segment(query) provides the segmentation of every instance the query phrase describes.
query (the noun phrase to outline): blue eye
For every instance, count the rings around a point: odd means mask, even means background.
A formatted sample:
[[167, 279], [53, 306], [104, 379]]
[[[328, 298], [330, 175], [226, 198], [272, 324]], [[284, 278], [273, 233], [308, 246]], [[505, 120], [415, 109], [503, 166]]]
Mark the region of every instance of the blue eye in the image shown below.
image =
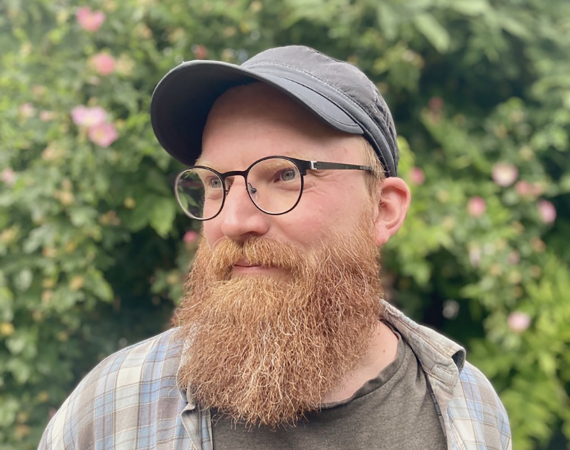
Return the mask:
[[295, 179], [297, 174], [295, 170], [291, 168], [290, 169], [286, 169], [279, 172], [278, 176], [278, 180], [283, 181], [291, 181]]
[[212, 177], [208, 179], [206, 184], [207, 186], [208, 187], [214, 189], [218, 189], [222, 188], [222, 181], [217, 177]]

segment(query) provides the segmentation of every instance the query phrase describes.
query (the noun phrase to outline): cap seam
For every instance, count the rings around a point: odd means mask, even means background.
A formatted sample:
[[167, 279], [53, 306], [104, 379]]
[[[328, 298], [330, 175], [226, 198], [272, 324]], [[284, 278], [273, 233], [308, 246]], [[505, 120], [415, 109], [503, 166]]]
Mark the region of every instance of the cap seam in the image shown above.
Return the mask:
[[[322, 109], [317, 107], [313, 102], [306, 98], [302, 98], [304, 99], [302, 100], [308, 104], [313, 105], [315, 109], [319, 109], [317, 110], [322, 112], [321, 113], [329, 118], [334, 122], [335, 122], [342, 125], [353, 127], [357, 124], [358, 128], [362, 129], [353, 119], [353, 122], [351, 123], [338, 120], [331, 116]], [[316, 92], [315, 90], [303, 84], [299, 83], [295, 80], [292, 80], [288, 78], [284, 77], [282, 77], [290, 81], [301, 85], [306, 88], [312, 90], [310, 91]], [[339, 106], [335, 104], [335, 106], [339, 107], [343, 112], [348, 115], [344, 109], [340, 108]]]
[[[365, 110], [361, 103], [352, 98], [348, 96], [333, 85], [309, 72], [300, 69], [294, 66], [278, 62], [265, 62], [261, 63], [255, 63], [242, 66], [248, 69], [251, 67], [258, 67], [266, 65], [272, 65], [280, 67], [285, 67], [293, 70], [297, 72], [302, 73], [326, 85], [342, 96], [344, 98], [357, 105], [362, 109]], [[292, 81], [297, 81], [295, 80], [289, 80]]]

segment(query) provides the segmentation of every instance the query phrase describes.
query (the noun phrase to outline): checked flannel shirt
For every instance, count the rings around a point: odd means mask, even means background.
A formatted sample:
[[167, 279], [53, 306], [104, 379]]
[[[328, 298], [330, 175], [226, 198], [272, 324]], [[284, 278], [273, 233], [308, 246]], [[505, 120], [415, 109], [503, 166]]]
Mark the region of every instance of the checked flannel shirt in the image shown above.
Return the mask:
[[[199, 409], [185, 390], [178, 390], [176, 378], [183, 347], [172, 329], [155, 337], [121, 350], [105, 359], [85, 377], [51, 420], [39, 445], [40, 450], [129, 450], [134, 449], [173, 450], [178, 449], [213, 450], [211, 425], [209, 411]], [[465, 351], [461, 347], [432, 330], [415, 323], [389, 304], [384, 303], [384, 320], [392, 325], [411, 346], [428, 378], [434, 402], [442, 423], [450, 450], [512, 450], [510, 430], [506, 411], [490, 383], [480, 371], [465, 361]]]

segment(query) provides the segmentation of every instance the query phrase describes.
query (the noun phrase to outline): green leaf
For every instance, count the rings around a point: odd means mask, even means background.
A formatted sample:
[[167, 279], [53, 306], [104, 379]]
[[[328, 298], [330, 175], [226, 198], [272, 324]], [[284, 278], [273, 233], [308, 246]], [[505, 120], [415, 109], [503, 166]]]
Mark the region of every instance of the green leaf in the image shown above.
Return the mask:
[[487, 0], [453, 0], [449, 2], [449, 7], [454, 10], [463, 14], [470, 16], [474, 16], [482, 14], [487, 12], [492, 9]]
[[6, 345], [8, 349], [12, 354], [16, 355], [22, 353], [28, 341], [22, 333], [17, 333], [9, 337], [6, 341]]
[[23, 247], [24, 253], [31, 253], [37, 250], [40, 246], [45, 245], [50, 245], [53, 241], [54, 230], [48, 225], [43, 225], [43, 226], [30, 230], [28, 238], [24, 242]]
[[104, 279], [102, 272], [93, 270], [88, 272], [85, 281], [85, 288], [90, 291], [94, 294], [100, 299], [104, 301], [109, 302], [113, 299], [113, 290], [109, 283]]
[[156, 200], [156, 196], [151, 194], [147, 194], [147, 195], [136, 201], [136, 206], [132, 213], [127, 219], [130, 230], [134, 231], [138, 231], [144, 227], [149, 223], [152, 213], [153, 205]]
[[20, 292], [24, 292], [28, 290], [33, 280], [33, 274], [31, 270], [26, 268], [20, 271], [16, 276], [14, 280], [14, 285]]
[[394, 40], [397, 34], [397, 29], [399, 24], [399, 20], [398, 16], [390, 4], [386, 2], [379, 2], [376, 7], [377, 19], [379, 23], [385, 37], [389, 40]]
[[21, 407], [20, 403], [14, 398], [10, 398], [3, 394], [0, 398], [0, 404], [2, 404], [2, 408], [0, 408], [0, 427], [6, 427], [13, 426], [17, 414]]
[[174, 199], [170, 198], [159, 198], [153, 203], [150, 216], [150, 224], [160, 236], [164, 238], [172, 228], [177, 208]]
[[7, 365], [7, 367], [10, 371], [14, 377], [17, 383], [21, 385], [27, 382], [30, 378], [32, 371], [32, 366], [26, 361], [20, 358], [15, 357], [10, 359]]
[[448, 50], [450, 42], [450, 37], [447, 31], [437, 20], [432, 14], [426, 13], [422, 13], [413, 17], [413, 22], [418, 29], [440, 53], [444, 53]]
[[14, 309], [13, 294], [8, 288], [4, 286], [0, 286], [0, 322], [12, 322], [14, 315]]
[[531, 30], [528, 29], [521, 21], [506, 14], [501, 14], [499, 17], [499, 24], [507, 31], [515, 36], [526, 40], [532, 38], [533, 35]]
[[83, 206], [85, 207], [76, 207], [71, 209], [69, 213], [72, 224], [77, 227], [83, 227], [92, 224], [95, 220], [97, 216], [97, 211], [93, 208]]

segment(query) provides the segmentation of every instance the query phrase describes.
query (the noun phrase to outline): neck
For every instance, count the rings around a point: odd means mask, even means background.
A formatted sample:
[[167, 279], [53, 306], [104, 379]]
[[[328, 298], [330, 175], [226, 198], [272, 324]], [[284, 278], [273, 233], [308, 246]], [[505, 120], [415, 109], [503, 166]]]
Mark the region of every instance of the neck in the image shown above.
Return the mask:
[[379, 321], [373, 333], [367, 350], [360, 362], [353, 370], [347, 373], [342, 383], [331, 392], [324, 396], [323, 403], [333, 403], [342, 401], [351, 398], [357, 390], [361, 388], [367, 381], [377, 377], [380, 372], [396, 359], [398, 343], [398, 339], [389, 327], [382, 322]]

